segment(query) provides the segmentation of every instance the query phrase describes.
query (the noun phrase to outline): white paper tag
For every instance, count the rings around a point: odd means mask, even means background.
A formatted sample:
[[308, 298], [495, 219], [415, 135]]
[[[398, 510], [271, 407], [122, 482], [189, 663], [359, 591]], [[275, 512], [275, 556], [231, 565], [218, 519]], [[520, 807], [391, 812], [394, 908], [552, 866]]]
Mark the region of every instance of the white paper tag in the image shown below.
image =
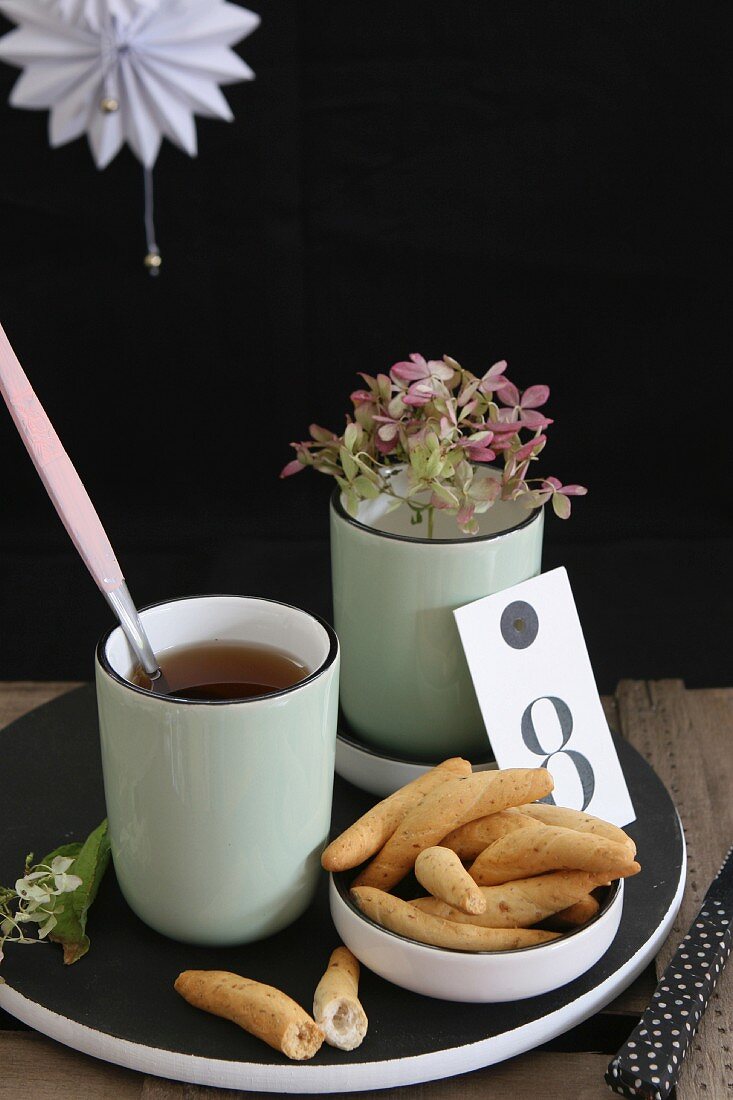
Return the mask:
[[465, 606], [454, 612], [481, 711], [499, 767], [548, 767], [556, 784], [551, 798], [558, 804], [584, 810], [622, 827], [635, 819], [635, 814], [597, 690], [576, 607], [565, 568], [559, 568]]

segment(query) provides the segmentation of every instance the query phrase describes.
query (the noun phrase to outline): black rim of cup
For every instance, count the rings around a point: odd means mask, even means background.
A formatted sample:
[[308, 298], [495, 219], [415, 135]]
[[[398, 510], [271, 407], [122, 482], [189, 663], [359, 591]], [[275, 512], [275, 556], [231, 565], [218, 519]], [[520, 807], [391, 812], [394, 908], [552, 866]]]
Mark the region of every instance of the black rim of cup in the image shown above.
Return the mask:
[[106, 650], [109, 639], [116, 629], [122, 629], [118, 623], [104, 633], [96, 646], [96, 658], [103, 671], [112, 679], [124, 687], [143, 696], [165, 702], [191, 706], [239, 706], [271, 699], [276, 699], [298, 691], [322, 676], [335, 662], [339, 647], [337, 636], [332, 627], [317, 614], [284, 602], [263, 597], [245, 596], [228, 593], [216, 593], [185, 596], [156, 602], [141, 609], [141, 613], [160, 607], [197, 599], [243, 599], [272, 604], [307, 615], [325, 630], [330, 646], [325, 660], [309, 675], [295, 684], [261, 695], [238, 699], [189, 699], [182, 696], [157, 694], [126, 679], [113, 668], [107, 656]]

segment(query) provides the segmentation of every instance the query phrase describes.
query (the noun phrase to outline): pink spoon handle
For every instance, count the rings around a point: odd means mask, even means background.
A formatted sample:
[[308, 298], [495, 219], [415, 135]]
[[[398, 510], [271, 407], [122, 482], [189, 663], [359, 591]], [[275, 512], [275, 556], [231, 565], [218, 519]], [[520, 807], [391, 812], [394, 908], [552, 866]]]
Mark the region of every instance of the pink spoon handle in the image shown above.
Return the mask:
[[20, 364], [0, 324], [0, 389], [19, 433], [42, 481], [71, 539], [101, 591], [106, 594], [116, 591], [124, 582], [124, 577], [111, 545], [92, 503], [75, 469]]

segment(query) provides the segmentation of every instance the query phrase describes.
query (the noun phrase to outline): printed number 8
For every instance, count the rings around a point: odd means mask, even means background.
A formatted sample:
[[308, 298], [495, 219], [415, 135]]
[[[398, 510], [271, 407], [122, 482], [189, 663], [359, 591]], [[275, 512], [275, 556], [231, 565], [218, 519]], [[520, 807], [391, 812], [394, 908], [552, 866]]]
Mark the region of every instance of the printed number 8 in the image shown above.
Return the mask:
[[[591, 764], [584, 755], [574, 750], [565, 748], [573, 731], [573, 720], [571, 711], [565, 702], [558, 697], [544, 696], [536, 699], [526, 707], [521, 720], [521, 732], [524, 743], [532, 753], [545, 757], [541, 766], [546, 767], [553, 756], [562, 754], [570, 758], [576, 768], [581, 785], [583, 798], [581, 810], [585, 810], [591, 802], [595, 787], [595, 779]], [[560, 725], [562, 743], [559, 749], [549, 752], [541, 746], [535, 727], [532, 714], [534, 705], [546, 698], [553, 706]], [[548, 795], [543, 801], [555, 805], [552, 795]]]

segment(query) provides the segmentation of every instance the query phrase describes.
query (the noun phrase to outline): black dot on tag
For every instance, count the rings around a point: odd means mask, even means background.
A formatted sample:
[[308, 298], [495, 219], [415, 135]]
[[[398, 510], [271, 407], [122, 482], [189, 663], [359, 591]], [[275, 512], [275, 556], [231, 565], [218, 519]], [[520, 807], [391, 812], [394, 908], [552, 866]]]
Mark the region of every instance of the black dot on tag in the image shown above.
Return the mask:
[[536, 639], [539, 629], [539, 621], [535, 609], [525, 601], [515, 601], [507, 606], [501, 615], [500, 626], [501, 634], [507, 644], [512, 648], [520, 650], [528, 648]]

